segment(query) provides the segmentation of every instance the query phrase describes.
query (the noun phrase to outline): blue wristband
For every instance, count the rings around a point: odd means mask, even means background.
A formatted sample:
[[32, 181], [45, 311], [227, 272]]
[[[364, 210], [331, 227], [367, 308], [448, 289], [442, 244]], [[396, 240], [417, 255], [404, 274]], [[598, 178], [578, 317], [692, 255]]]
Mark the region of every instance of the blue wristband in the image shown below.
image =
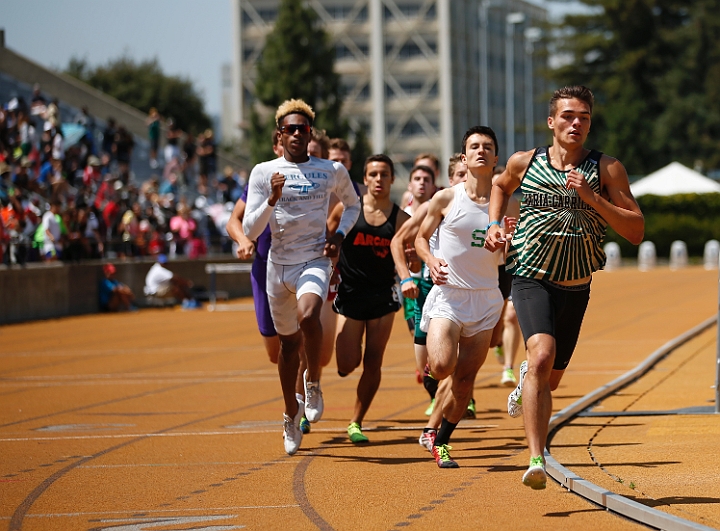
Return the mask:
[[408, 277], [402, 280], [401, 279], [400, 285], [403, 285], [407, 283], [408, 282], [413, 282], [413, 278], [412, 277]]
[[337, 234], [341, 235], [344, 240], [345, 238], [345, 233], [343, 231], [339, 230], [338, 229], [335, 233], [337, 236]]
[[488, 231], [491, 226], [496, 225], [500, 226], [500, 222], [498, 221], [490, 221], [486, 228], [486, 232]]

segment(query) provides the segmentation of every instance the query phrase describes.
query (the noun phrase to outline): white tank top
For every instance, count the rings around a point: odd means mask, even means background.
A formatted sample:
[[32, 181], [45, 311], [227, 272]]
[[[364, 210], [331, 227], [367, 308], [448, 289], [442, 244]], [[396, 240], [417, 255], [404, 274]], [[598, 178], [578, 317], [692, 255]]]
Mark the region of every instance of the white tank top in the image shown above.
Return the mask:
[[484, 248], [486, 229], [489, 222], [488, 208], [490, 203], [480, 204], [474, 203], [468, 196], [465, 190], [465, 183], [459, 183], [453, 187], [454, 197], [450, 210], [439, 227], [437, 241], [437, 254], [448, 263], [447, 286], [464, 289], [498, 289], [498, 256]]
[[[433, 233], [428, 241], [431, 254], [437, 257], [442, 258], [439, 254], [437, 247], [437, 236], [441, 226], [444, 221], [445, 220], [441, 220], [440, 224]], [[430, 271], [425, 262], [422, 262], [422, 275], [425, 280], [431, 279]]]

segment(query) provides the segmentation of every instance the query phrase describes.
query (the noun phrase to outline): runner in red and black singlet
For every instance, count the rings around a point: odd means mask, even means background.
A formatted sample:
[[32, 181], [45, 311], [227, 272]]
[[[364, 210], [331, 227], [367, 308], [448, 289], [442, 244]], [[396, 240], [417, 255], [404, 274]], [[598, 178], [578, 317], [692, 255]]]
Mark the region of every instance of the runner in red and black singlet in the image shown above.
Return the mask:
[[396, 272], [390, 247], [392, 238], [400, 227], [408, 220], [409, 216], [390, 200], [390, 191], [394, 178], [393, 162], [385, 155], [373, 155], [365, 162], [364, 179], [368, 191], [362, 198], [361, 212], [354, 226], [347, 234], [342, 244], [339, 265], [343, 277], [334, 304], [334, 310], [339, 314], [338, 323], [339, 333], [336, 342], [336, 355], [339, 375], [346, 376], [363, 363], [363, 372], [359, 382], [353, 416], [347, 430], [351, 441], [355, 443], [369, 442], [362, 432], [362, 422], [379, 387], [381, 376], [382, 361], [394, 320], [394, 314], [401, 306], [394, 288]]
[[395, 282], [395, 268], [390, 249], [390, 243], [395, 233], [395, 228], [399, 207], [393, 204], [391, 214], [383, 224], [378, 226], [369, 225], [362, 210], [354, 227], [343, 242], [339, 263], [342, 274], [342, 282], [339, 288], [336, 306], [338, 312], [351, 318], [359, 320], [375, 319], [399, 308], [399, 303], [393, 287]]

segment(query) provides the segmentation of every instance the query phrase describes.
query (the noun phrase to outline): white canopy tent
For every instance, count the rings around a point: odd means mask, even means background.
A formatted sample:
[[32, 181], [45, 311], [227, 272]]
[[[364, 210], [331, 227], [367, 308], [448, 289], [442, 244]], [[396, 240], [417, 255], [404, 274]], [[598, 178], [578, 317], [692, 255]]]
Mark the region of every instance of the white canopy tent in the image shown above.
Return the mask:
[[634, 196], [651, 195], [668, 196], [673, 194], [696, 193], [700, 194], [707, 193], [720, 192], [720, 184], [677, 162], [673, 162], [668, 165], [631, 184], [631, 190]]

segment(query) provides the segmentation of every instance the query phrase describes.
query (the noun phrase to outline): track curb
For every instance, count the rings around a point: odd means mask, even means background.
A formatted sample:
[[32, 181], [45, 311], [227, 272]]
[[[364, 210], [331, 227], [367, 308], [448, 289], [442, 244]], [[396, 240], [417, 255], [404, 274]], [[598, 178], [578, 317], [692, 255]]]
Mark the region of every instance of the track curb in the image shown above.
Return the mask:
[[[609, 491], [582, 478], [555, 460], [546, 447], [544, 454], [548, 474], [567, 489], [601, 506], [635, 521], [660, 529], [671, 531], [712, 531], [716, 529], [692, 521], [677, 517], [639, 503], [616, 493]], [[706, 330], [718, 322], [718, 316], [713, 316], [665, 344], [655, 351], [639, 365], [632, 370], [590, 393], [557, 413], [549, 421], [549, 438], [566, 423], [597, 402], [641, 377], [660, 361], [678, 347]]]

